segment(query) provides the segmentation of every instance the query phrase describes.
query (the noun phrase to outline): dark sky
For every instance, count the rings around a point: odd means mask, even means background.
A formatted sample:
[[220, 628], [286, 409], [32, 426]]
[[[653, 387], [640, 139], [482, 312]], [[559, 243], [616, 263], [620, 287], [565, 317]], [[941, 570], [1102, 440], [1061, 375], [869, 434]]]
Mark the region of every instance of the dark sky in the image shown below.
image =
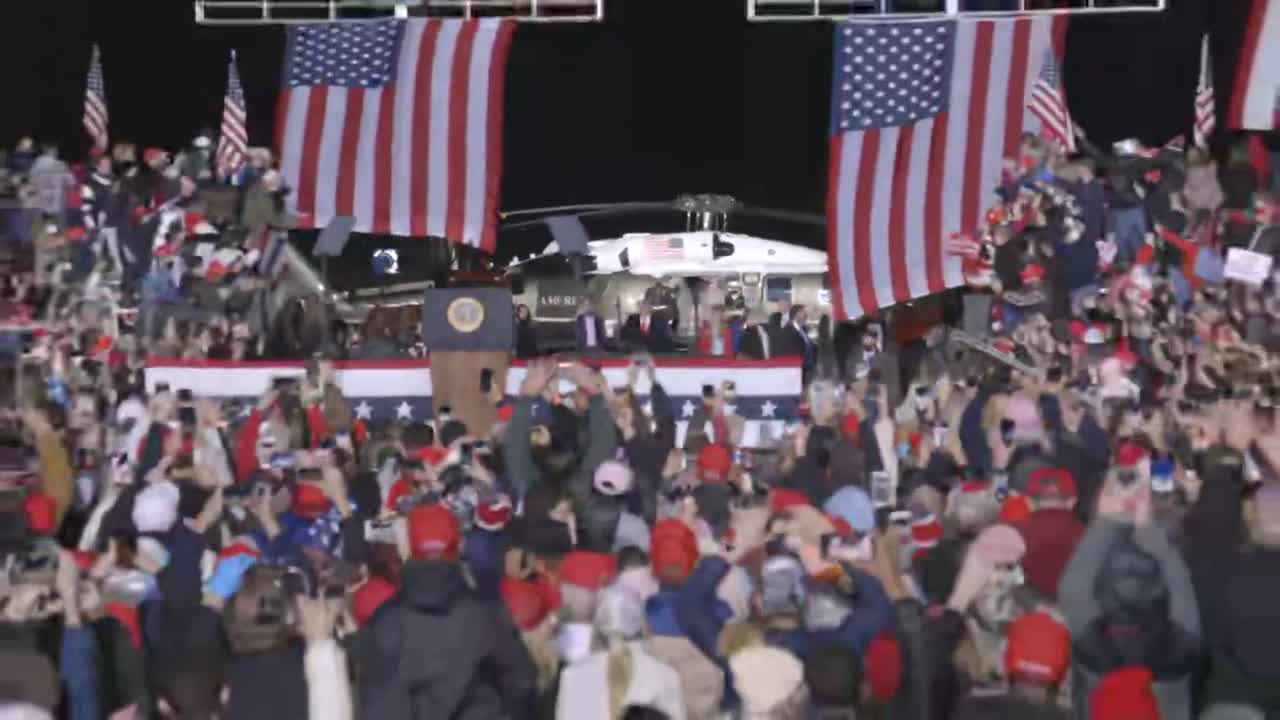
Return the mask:
[[[681, 192], [722, 192], [757, 205], [821, 213], [825, 194], [831, 28], [827, 23], [752, 24], [745, 21], [743, 0], [608, 0], [606, 22], [598, 25], [526, 25], [517, 32], [508, 72], [503, 208], [579, 202], [669, 198]], [[84, 77], [92, 41], [102, 46], [113, 137], [177, 147], [203, 126], [215, 126], [219, 119], [228, 49], [237, 48], [248, 95], [251, 140], [262, 145], [270, 141], [283, 43], [280, 28], [196, 27], [188, 0], [62, 0], [41, 3], [15, 0], [0, 4], [0, 21], [7, 30], [0, 52], [6, 72], [6, 101], [0, 115], [0, 141], [7, 145], [22, 132], [59, 140], [71, 157], [82, 154], [87, 143], [79, 126]], [[1076, 19], [1068, 32], [1065, 74], [1072, 112], [1094, 140], [1108, 141], [1133, 134], [1152, 144], [1189, 130], [1201, 32], [1213, 32], [1221, 98], [1229, 87], [1248, 0], [1171, 0], [1164, 14]]]

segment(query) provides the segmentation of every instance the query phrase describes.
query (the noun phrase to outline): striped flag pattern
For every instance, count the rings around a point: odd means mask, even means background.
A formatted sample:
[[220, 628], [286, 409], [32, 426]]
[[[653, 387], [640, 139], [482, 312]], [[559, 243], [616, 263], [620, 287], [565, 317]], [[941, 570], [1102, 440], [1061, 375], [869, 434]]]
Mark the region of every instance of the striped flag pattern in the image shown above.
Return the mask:
[[1229, 126], [1238, 129], [1267, 130], [1280, 129], [1280, 0], [1253, 0], [1239, 60], [1229, 115]]
[[215, 161], [220, 174], [224, 177], [230, 177], [239, 171], [245, 164], [248, 152], [246, 107], [244, 91], [241, 84], [234, 49], [229, 62], [227, 83], [218, 145], [216, 150]]
[[82, 123], [92, 142], [92, 151], [103, 154], [108, 148], [108, 112], [105, 94], [104, 78], [98, 45], [94, 44], [92, 52], [92, 56], [86, 84]]
[[1209, 50], [1209, 37], [1206, 33], [1202, 40], [1200, 72], [1195, 101], [1193, 139], [1196, 146], [1204, 148], [1208, 146], [1216, 125], [1215, 108], [1215, 95], [1213, 83]]
[[1029, 18], [837, 25], [835, 31], [832, 106], [833, 127], [829, 145], [828, 249], [834, 303], [839, 319], [855, 319], [884, 307], [964, 284], [960, 254], [972, 252], [947, 241], [955, 233], [973, 233], [981, 222], [991, 190], [1000, 181], [1003, 158], [1016, 156], [1024, 133], [1039, 133], [1042, 122], [1027, 106], [1046, 52], [1060, 45], [1066, 17]]
[[269, 278], [277, 278], [284, 270], [286, 265], [288, 244], [288, 232], [274, 232], [270, 235], [257, 266], [258, 273]]
[[1042, 134], [1067, 152], [1076, 152], [1076, 142], [1074, 125], [1069, 112], [1064, 91], [1061, 84], [1054, 50], [1050, 48], [1045, 50], [1040, 72], [1032, 91], [1029, 109], [1042, 122]]
[[501, 173], [503, 101], [506, 61], [515, 24], [501, 19], [455, 20], [411, 18], [399, 20], [297, 26], [290, 29], [277, 122], [282, 174], [294, 191], [289, 200], [303, 227], [324, 227], [335, 215], [354, 215], [356, 232], [410, 236], [437, 236], [492, 252], [496, 244], [497, 203]]

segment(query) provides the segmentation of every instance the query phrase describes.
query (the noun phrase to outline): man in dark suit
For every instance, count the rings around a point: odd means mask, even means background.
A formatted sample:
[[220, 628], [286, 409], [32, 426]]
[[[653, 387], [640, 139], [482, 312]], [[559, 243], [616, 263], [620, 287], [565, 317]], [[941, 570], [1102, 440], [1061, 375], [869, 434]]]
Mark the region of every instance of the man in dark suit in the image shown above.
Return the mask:
[[756, 360], [767, 360], [773, 356], [773, 345], [769, 326], [767, 322], [759, 322], [763, 317], [753, 315], [751, 319], [755, 321], [743, 330], [739, 350], [739, 354], [744, 358]]
[[650, 303], [641, 301], [639, 313], [628, 317], [623, 332], [624, 341], [633, 349], [643, 349], [655, 354], [673, 353], [677, 349], [672, 330], [670, 318], [664, 313], [654, 311]]
[[779, 341], [774, 353], [774, 357], [792, 357], [799, 356], [802, 360], [804, 383], [808, 382], [811, 376], [816, 355], [814, 345], [807, 332], [807, 309], [802, 305], [793, 305], [790, 310], [788, 323], [779, 331]]
[[576, 349], [578, 353], [585, 355], [599, 354], [606, 349], [607, 340], [604, 329], [603, 319], [595, 311], [589, 302], [585, 302], [580, 306], [578, 315], [575, 321]]

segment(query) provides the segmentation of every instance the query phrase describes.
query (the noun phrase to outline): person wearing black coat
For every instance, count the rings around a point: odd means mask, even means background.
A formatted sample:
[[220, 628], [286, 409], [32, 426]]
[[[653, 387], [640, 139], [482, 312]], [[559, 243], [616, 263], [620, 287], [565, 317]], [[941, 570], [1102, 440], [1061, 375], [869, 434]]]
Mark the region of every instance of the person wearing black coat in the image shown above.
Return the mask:
[[412, 558], [404, 564], [401, 589], [379, 608], [351, 642], [351, 656], [357, 668], [357, 717], [417, 720], [448, 718], [455, 720], [521, 720], [532, 715], [537, 683], [536, 669], [507, 610], [498, 601], [482, 597], [460, 563], [461, 535], [456, 518], [441, 504], [414, 508], [408, 520]]
[[661, 311], [656, 311], [646, 302], [641, 302], [639, 313], [628, 317], [622, 332], [624, 341], [631, 349], [644, 350], [656, 354], [673, 354], [677, 349], [670, 316]]

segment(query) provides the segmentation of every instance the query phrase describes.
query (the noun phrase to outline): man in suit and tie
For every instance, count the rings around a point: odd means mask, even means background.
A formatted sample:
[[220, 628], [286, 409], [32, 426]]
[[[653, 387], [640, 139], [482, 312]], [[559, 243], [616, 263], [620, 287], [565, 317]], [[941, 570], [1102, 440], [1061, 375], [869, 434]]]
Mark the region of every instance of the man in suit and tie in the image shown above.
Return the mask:
[[670, 318], [664, 313], [655, 311], [648, 301], [641, 301], [638, 314], [629, 317], [624, 328], [623, 338], [632, 349], [643, 349], [655, 354], [673, 353], [677, 350], [672, 330]]
[[814, 345], [808, 334], [807, 327], [807, 309], [802, 305], [797, 304], [791, 307], [788, 322], [784, 325], [779, 334], [779, 342], [774, 356], [781, 357], [800, 357], [802, 362], [804, 382], [807, 384], [811, 376], [816, 355]]
[[750, 318], [753, 323], [743, 330], [738, 354], [746, 358], [756, 360], [766, 360], [773, 357], [772, 336], [767, 319], [762, 313], [753, 312]]
[[598, 354], [606, 350], [607, 339], [605, 334], [603, 319], [596, 312], [589, 301], [584, 301], [579, 308], [578, 316], [575, 321], [576, 333], [576, 349], [578, 353], [585, 355]]

